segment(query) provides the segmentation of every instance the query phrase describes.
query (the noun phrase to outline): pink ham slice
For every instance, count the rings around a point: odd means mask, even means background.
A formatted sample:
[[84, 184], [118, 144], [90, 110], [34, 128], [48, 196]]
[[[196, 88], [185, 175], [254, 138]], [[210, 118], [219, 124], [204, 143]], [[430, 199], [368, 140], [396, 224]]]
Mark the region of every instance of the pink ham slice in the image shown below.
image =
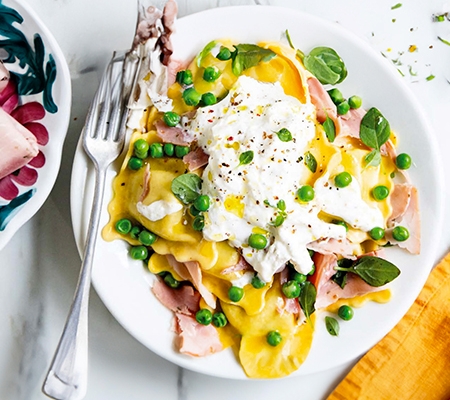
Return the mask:
[[313, 242], [308, 243], [306, 247], [310, 250], [324, 254], [339, 254], [346, 258], [353, 259], [354, 245], [347, 239], [342, 240], [338, 240], [333, 238], [328, 238], [326, 239], [319, 239]]
[[33, 158], [37, 155], [39, 151], [37, 141], [34, 135], [1, 108], [0, 109], [0, 154], [2, 155], [0, 158], [0, 179], [8, 175], [24, 166]]
[[193, 138], [187, 135], [185, 131], [178, 127], [168, 127], [161, 119], [155, 123], [155, 127], [157, 131], [158, 136], [161, 138], [164, 143], [171, 143], [175, 145], [188, 146], [193, 140]]
[[313, 258], [316, 268], [315, 273], [310, 280], [315, 286], [317, 290], [317, 294], [315, 306], [316, 309], [320, 309], [328, 306], [334, 303], [341, 298], [351, 298], [372, 292], [381, 290], [382, 288], [373, 287], [364, 282], [362, 279], [355, 275], [350, 273], [347, 276], [347, 283], [343, 289], [330, 278], [337, 272], [333, 269], [337, 266], [337, 257], [332, 254], [324, 254], [316, 253]]
[[202, 357], [210, 355], [219, 352], [223, 350], [223, 346], [220, 340], [219, 335], [215, 327], [210, 324], [206, 326], [198, 323], [194, 317], [179, 313], [175, 313], [175, 332], [178, 334], [176, 343], [181, 353], [193, 356]]
[[188, 168], [191, 172], [196, 170], [208, 164], [209, 156], [204, 152], [202, 148], [198, 147], [198, 148], [190, 152], [185, 156], [183, 158], [184, 163], [188, 165]]
[[[393, 204], [393, 212], [389, 220], [389, 225], [393, 227], [401, 225], [409, 231], [409, 238], [405, 241], [400, 242], [395, 240], [392, 236], [392, 227], [386, 234], [387, 237], [390, 243], [395, 244], [413, 254], [420, 254], [420, 229], [421, 225], [420, 218], [418, 193], [417, 188], [409, 184], [402, 184], [400, 185], [396, 185], [391, 197], [391, 204]], [[397, 205], [403, 203], [403, 205]]]
[[221, 271], [221, 274], [224, 275], [231, 273], [242, 271], [250, 271], [253, 269], [249, 263], [241, 256], [239, 259], [238, 263], [229, 267], [228, 267]]
[[365, 109], [360, 108], [356, 109], [351, 109], [344, 115], [338, 117], [340, 122], [341, 128], [339, 135], [342, 136], [346, 136], [355, 138], [359, 139], [360, 135], [360, 125], [362, 119], [366, 113]]
[[189, 315], [195, 314], [199, 309], [200, 294], [191, 286], [187, 285], [182, 286], [176, 289], [173, 289], [167, 286], [161, 279], [157, 279], [152, 287], [152, 291], [160, 302], [171, 311]]

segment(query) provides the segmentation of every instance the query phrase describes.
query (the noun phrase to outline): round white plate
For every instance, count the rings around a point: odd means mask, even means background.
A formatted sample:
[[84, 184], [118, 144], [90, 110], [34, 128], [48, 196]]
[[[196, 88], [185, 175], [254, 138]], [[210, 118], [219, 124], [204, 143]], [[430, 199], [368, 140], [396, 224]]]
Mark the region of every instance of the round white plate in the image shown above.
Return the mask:
[[[443, 179], [433, 134], [416, 100], [390, 64], [364, 42], [339, 26], [291, 9], [260, 6], [243, 6], [241, 7], [218, 8], [185, 17], [177, 21], [177, 33], [173, 36], [174, 58], [185, 60], [192, 59], [210, 40], [230, 37], [240, 42], [277, 41], [284, 40], [284, 31], [288, 29], [294, 45], [306, 52], [319, 45], [335, 48], [348, 66], [348, 77], [339, 87], [346, 96], [357, 94], [362, 97], [366, 108], [376, 105], [390, 122], [392, 128], [398, 134], [400, 151], [409, 153], [415, 162], [409, 174], [419, 190], [422, 221], [422, 252], [418, 257], [394, 248], [387, 249], [387, 255], [403, 272], [392, 284], [393, 299], [385, 305], [370, 303], [356, 311], [353, 320], [342, 324], [339, 337], [332, 337], [327, 332], [320, 312], [317, 322], [313, 344], [307, 360], [294, 375], [318, 372], [353, 360], [365, 352], [391, 330], [406, 312], [419, 293], [436, 259], [436, 249], [441, 229]], [[173, 345], [174, 334], [171, 330], [172, 314], [157, 301], [150, 290], [151, 276], [140, 263], [127, 257], [127, 245], [121, 241], [108, 243], [99, 238], [93, 274], [93, 282], [98, 293], [115, 318], [137, 339], [157, 354], [181, 366], [195, 371], [220, 377], [246, 379], [244, 372], [230, 350], [205, 358], [194, 358], [178, 354]], [[80, 253], [84, 242], [93, 192], [93, 167], [79, 145], [74, 161], [71, 200], [73, 226]], [[112, 195], [110, 184], [106, 191], [102, 219], [102, 227], [108, 220], [107, 205]], [[112, 180], [119, 165], [114, 165], [107, 179]]]
[[[4, 247], [20, 227], [26, 222], [38, 211], [45, 201], [53, 188], [60, 167], [62, 148], [66, 135], [70, 117], [71, 97], [71, 83], [69, 71], [65, 58], [56, 41], [44, 24], [31, 8], [24, 2], [20, 0], [5, 0], [0, 3], [1, 11], [7, 14], [5, 6], [24, 19], [22, 23], [13, 22], [12, 26], [22, 33], [33, 51], [35, 51], [34, 38], [37, 33], [42, 39], [45, 53], [43, 64], [44, 72], [51, 57], [55, 60], [56, 77], [51, 90], [51, 95], [57, 107], [57, 112], [46, 110], [44, 118], [33, 122], [41, 124], [48, 130], [48, 142], [38, 146], [46, 162], [42, 165], [26, 167], [37, 171], [37, 180], [31, 185], [22, 185], [12, 181], [18, 190], [18, 195], [13, 199], [5, 198], [0, 194], [0, 250]], [[43, 94], [41, 93], [20, 96], [18, 107], [31, 102], [37, 102], [43, 104]], [[6, 68], [11, 71], [23, 72], [17, 63], [5, 63]], [[0, 58], [4, 60], [7, 54], [0, 44]]]

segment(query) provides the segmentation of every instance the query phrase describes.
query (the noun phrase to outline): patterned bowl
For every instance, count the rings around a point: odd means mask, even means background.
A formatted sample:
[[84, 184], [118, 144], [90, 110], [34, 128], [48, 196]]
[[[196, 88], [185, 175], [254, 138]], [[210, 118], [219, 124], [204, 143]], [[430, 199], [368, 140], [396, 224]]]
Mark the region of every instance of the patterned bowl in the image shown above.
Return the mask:
[[[7, 175], [0, 170], [0, 246], [0, 250], [5, 246], [17, 230], [37, 212], [47, 198], [55, 182], [60, 167], [62, 148], [69, 124], [71, 101], [71, 82], [68, 66], [61, 50], [49, 31], [29, 6], [21, 0], [0, 0], [0, 76], [0, 107], [36, 138], [37, 145], [36, 156], [28, 158], [26, 163]], [[0, 146], [0, 156], [4, 162], [11, 156], [4, 139]]]

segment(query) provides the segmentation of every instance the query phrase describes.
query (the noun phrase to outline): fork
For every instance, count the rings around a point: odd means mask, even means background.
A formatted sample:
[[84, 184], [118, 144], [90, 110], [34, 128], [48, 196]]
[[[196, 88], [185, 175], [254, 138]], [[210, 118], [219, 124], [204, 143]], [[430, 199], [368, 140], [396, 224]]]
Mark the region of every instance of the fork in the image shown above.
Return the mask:
[[95, 189], [82, 265], [78, 282], [71, 308], [59, 343], [43, 385], [42, 390], [49, 397], [60, 400], [78, 400], [84, 398], [87, 390], [88, 348], [88, 304], [95, 244], [98, 236], [98, 229], [103, 201], [103, 196], [107, 170], [109, 166], [120, 154], [124, 146], [125, 138], [125, 126], [128, 114], [127, 101], [133, 101], [131, 94], [135, 88], [141, 58], [136, 50], [125, 54], [114, 53], [107, 67], [88, 113], [83, 131], [82, 142], [85, 151], [92, 161], [95, 167]]

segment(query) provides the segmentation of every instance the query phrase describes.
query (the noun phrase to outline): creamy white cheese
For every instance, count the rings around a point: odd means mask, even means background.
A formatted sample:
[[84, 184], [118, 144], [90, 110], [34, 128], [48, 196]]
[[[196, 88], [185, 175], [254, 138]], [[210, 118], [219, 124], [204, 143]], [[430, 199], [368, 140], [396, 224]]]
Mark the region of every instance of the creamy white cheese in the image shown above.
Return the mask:
[[[197, 139], [199, 144], [209, 156], [209, 162], [203, 174], [202, 192], [211, 197], [211, 206], [208, 212], [203, 233], [206, 239], [216, 241], [229, 240], [232, 245], [242, 249], [242, 254], [265, 281], [269, 281], [275, 272], [284, 266], [287, 261], [291, 261], [299, 272], [307, 273], [311, 270], [312, 261], [306, 248], [307, 243], [323, 237], [345, 238], [345, 227], [327, 223], [318, 218], [319, 208], [314, 201], [306, 204], [300, 204], [295, 195], [307, 170], [301, 158], [308, 149], [308, 143], [315, 137], [314, 108], [311, 104], [303, 104], [297, 99], [285, 94], [280, 84], [263, 83], [242, 75], [224, 100], [212, 106], [200, 108], [190, 125], [190, 131]], [[247, 245], [250, 234], [261, 231], [269, 238], [269, 246], [263, 250], [255, 250]], [[275, 227], [273, 223], [280, 212], [276, 206], [280, 198], [286, 203], [285, 220], [281, 226]], [[292, 135], [292, 140], [282, 141], [277, 134], [282, 128], [288, 129]], [[246, 165], [239, 161], [244, 152], [252, 152], [253, 160]]]
[[181, 203], [175, 200], [174, 201], [158, 200], [148, 205], [144, 205], [141, 201], [136, 204], [137, 210], [140, 214], [146, 218], [151, 221], [156, 221], [160, 220], [166, 216], [174, 213], [179, 211], [183, 208]]

